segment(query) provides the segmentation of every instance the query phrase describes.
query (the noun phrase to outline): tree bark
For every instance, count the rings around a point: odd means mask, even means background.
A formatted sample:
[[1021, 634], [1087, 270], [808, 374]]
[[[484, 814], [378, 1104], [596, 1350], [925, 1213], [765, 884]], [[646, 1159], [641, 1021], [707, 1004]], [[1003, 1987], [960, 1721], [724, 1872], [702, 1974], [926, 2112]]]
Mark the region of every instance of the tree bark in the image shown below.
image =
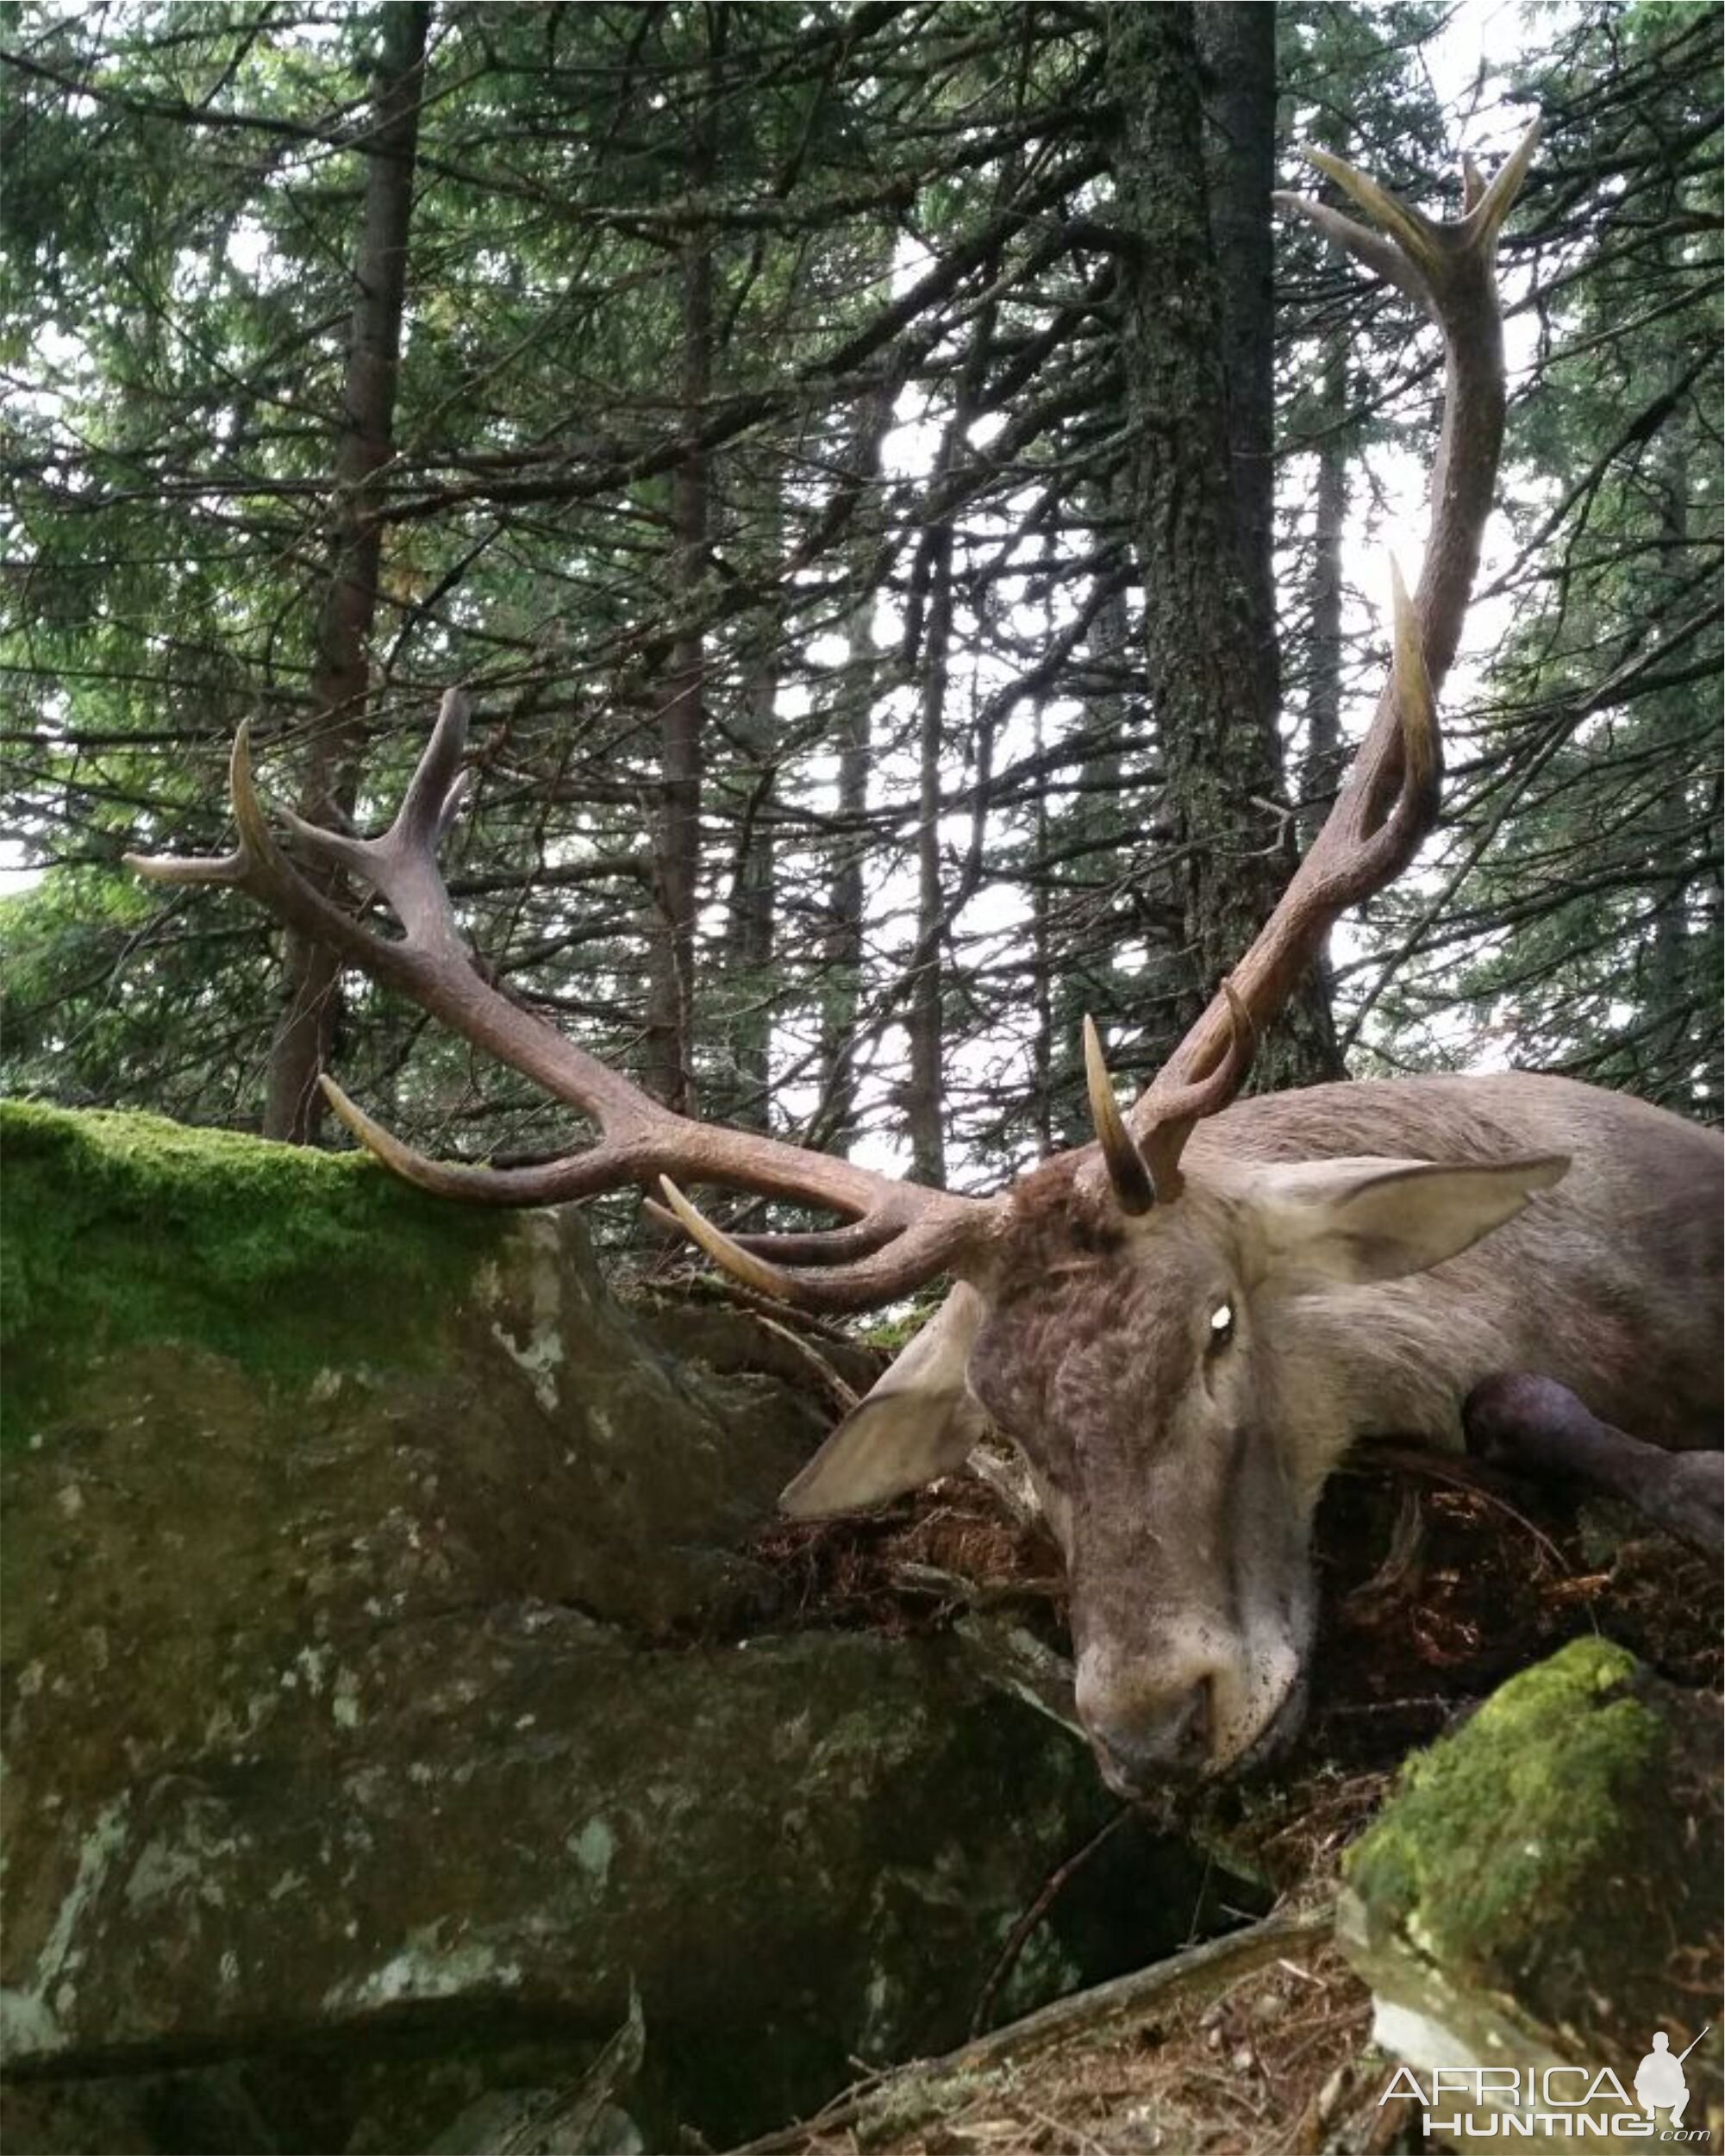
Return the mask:
[[1348, 451], [1345, 431], [1347, 401], [1347, 359], [1339, 341], [1326, 354], [1323, 367], [1309, 600], [1305, 751], [1302, 779], [1302, 837], [1308, 844], [1322, 823], [1341, 778], [1341, 715], [1343, 648], [1341, 547], [1347, 513]]
[[[1693, 1089], [1691, 1071], [1695, 1059], [1690, 1038], [1691, 997], [1697, 995], [1703, 1009], [1708, 991], [1691, 962], [1689, 922], [1691, 887], [1682, 868], [1689, 853], [1697, 805], [1693, 779], [1684, 760], [1666, 757], [1667, 778], [1653, 813], [1662, 829], [1659, 851], [1676, 870], [1654, 897], [1647, 983], [1647, 1000], [1655, 1025], [1646, 1050], [1651, 1065], [1638, 1090], [1682, 1112], [1691, 1108]], [[1668, 562], [1686, 560], [1690, 546], [1690, 472], [1685, 437], [1680, 428], [1671, 427], [1660, 446], [1655, 476], [1660, 498], [1660, 534]], [[1680, 707], [1670, 715], [1681, 722]]]
[[[766, 1131], [770, 1125], [772, 976], [777, 931], [777, 854], [772, 812], [777, 773], [774, 757], [781, 626], [775, 610], [766, 609], [745, 657], [741, 705], [734, 732], [754, 764], [734, 860], [727, 923], [727, 971], [731, 986], [728, 1031], [736, 1084], [724, 1119], [743, 1128]], [[778, 544], [778, 517], [770, 516], [766, 524], [769, 548]]]
[[842, 1153], [854, 1132], [856, 1119], [856, 1032], [860, 1009], [865, 951], [864, 928], [866, 834], [850, 827], [866, 812], [874, 686], [878, 666], [873, 641], [874, 592], [870, 588], [849, 611], [846, 620], [847, 658], [833, 716], [833, 734], [837, 753], [835, 815], [843, 828], [828, 882], [821, 961], [821, 1071], [830, 1144]]
[[[314, 822], [340, 825], [351, 819], [358, 792], [371, 636], [378, 604], [382, 533], [375, 517], [375, 475], [391, 455], [424, 55], [433, 9], [421, 0], [379, 9], [381, 50], [374, 85], [372, 124], [364, 141], [366, 166], [362, 229], [354, 272], [355, 295], [342, 392], [341, 428], [335, 455], [332, 572], [316, 629], [310, 744], [299, 798], [300, 813]], [[297, 1143], [316, 1142], [326, 1108], [316, 1079], [333, 1047], [340, 1009], [341, 963], [327, 947], [290, 929], [284, 943], [283, 1004], [268, 1059], [264, 1135]]]
[[[714, 324], [713, 235], [709, 228], [691, 231], [682, 255], [679, 395], [685, 448], [672, 480], [672, 604], [678, 623], [667, 667], [660, 716], [660, 805], [655, 836], [654, 912], [649, 961], [643, 1081], [648, 1090], [678, 1113], [693, 1115], [697, 1108], [693, 1055], [695, 938], [700, 866], [700, 821], [706, 685], [706, 643], [698, 622], [707, 562], [709, 486], [708, 454], [697, 446], [710, 389]], [[687, 166], [687, 186], [697, 195], [711, 184], [715, 163], [718, 61], [724, 41], [726, 10], [707, 9], [710, 90]]]
[[[1031, 886], [1032, 1078], [1031, 1115], [1041, 1158], [1054, 1153], [1054, 983], [1057, 965], [1053, 948], [1049, 879], [1050, 828], [1047, 788], [1038, 787], [1034, 810], [1034, 877]], [[1034, 749], [1040, 759], [1045, 745], [1044, 700], [1039, 696], [1034, 708]]]
[[[856, 1127], [856, 1039], [864, 974], [865, 861], [870, 844], [866, 834], [857, 828], [867, 808], [872, 716], [878, 669], [874, 637], [874, 557], [879, 541], [878, 518], [863, 513], [853, 525], [849, 567], [858, 596], [846, 611], [843, 630], [847, 652], [832, 713], [832, 735], [837, 756], [835, 815], [841, 828], [830, 871], [821, 955], [821, 1073], [826, 1142], [843, 1153]], [[880, 482], [884, 441], [891, 423], [893, 397], [884, 387], [864, 403], [851, 470], [855, 483], [872, 497]]]
[[1222, 365], [1226, 382], [1229, 467], [1260, 697], [1272, 723], [1279, 703], [1279, 666], [1274, 570], [1274, 251], [1271, 198], [1276, 182], [1277, 8], [1233, 0], [1202, 0], [1196, 16], [1200, 51], [1209, 78], [1205, 100], [1210, 212], [1221, 294]]
[[[1278, 741], [1264, 698], [1251, 586], [1243, 563], [1230, 467], [1221, 290], [1204, 184], [1197, 47], [1191, 6], [1167, 0], [1158, 5], [1112, 4], [1107, 13], [1107, 66], [1116, 122], [1115, 162], [1118, 216], [1132, 237], [1122, 263], [1124, 370], [1133, 422], [1133, 525], [1145, 586], [1146, 677], [1166, 773], [1162, 817], [1170, 832], [1183, 916], [1187, 978], [1180, 999], [1182, 1027], [1195, 1019], [1272, 909], [1291, 866]], [[1309, 978], [1258, 1052], [1259, 1083], [1305, 1083], [1336, 1072], [1335, 1049], [1321, 985]]]
[[[918, 925], [907, 1017], [909, 1053], [905, 1103], [912, 1154], [911, 1179], [931, 1187], [945, 1187], [942, 936], [944, 920], [940, 855], [939, 809], [952, 625], [953, 530], [948, 518], [930, 535], [927, 620], [922, 653], [922, 686], [919, 717], [919, 816], [917, 830]], [[956, 422], [946, 439], [950, 453], [958, 432]]]

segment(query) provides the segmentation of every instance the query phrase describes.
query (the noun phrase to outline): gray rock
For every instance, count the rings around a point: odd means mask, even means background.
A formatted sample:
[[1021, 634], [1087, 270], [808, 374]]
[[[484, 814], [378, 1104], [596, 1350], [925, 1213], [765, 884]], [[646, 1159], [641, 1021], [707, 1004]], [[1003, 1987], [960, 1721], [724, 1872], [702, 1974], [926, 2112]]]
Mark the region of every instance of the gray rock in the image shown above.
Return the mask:
[[[122, 1117], [51, 1117], [35, 1109], [9, 1162], [9, 1213], [46, 1159], [41, 1221], [82, 1221], [87, 1263], [76, 1277], [22, 1237], [34, 1337], [5, 1465], [7, 1868], [1, 1953], [9, 2148], [451, 2148], [497, 2095], [574, 2082], [640, 1991], [647, 2037], [640, 2086], [617, 2097], [651, 2135], [691, 2119], [715, 2141], [759, 2129], [828, 2096], [859, 2054], [884, 2059], [955, 2042], [1015, 1919], [1110, 1809], [1078, 1742], [997, 1678], [966, 1640], [814, 1632], [755, 1636], [773, 1587], [747, 1546], [831, 1415], [794, 1343], [739, 1313], [708, 1312], [682, 1331], [703, 1360], [676, 1362], [604, 1290], [573, 1214], [464, 1224], [356, 1165]], [[1123, 1836], [1105, 1910], [1066, 1908], [1029, 1943], [1003, 2013], [1157, 1951], [1183, 1931], [1196, 1891], [1184, 1853]], [[233, 1267], [252, 1267], [244, 1311], [228, 1293]]]

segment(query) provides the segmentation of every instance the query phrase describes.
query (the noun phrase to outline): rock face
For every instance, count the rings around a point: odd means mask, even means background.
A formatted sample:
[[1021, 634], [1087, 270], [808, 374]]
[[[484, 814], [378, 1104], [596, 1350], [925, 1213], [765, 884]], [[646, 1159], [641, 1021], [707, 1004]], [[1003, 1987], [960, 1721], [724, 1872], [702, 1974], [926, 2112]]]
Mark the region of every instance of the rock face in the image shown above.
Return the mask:
[[[1687, 2060], [1688, 2128], [1720, 2129], [1720, 2052], [1716, 2016], [1722, 1870], [1719, 1700], [1666, 1684], [1618, 1646], [1587, 1638], [1506, 1683], [1460, 1730], [1410, 1761], [1380, 1817], [1348, 1856], [1337, 1930], [1375, 1993], [1377, 2040], [1430, 2088], [1433, 2068], [1446, 2069], [1446, 2095], [1434, 2115], [1462, 2122], [1445, 2137], [1459, 2145], [1496, 2138], [1496, 2110], [1571, 2110], [1608, 2068], [1629, 2103], [1605, 2084], [1587, 2109], [1609, 2124], [1589, 2146], [1628, 2148], [1647, 2137], [1634, 2079], [1659, 2030], [1675, 2056], [1715, 2022]], [[1485, 2068], [1484, 2084], [1459, 2078]]]
[[[770, 2124], [828, 2094], [856, 2054], [887, 2057], [953, 2042], [1015, 1918], [1109, 1810], [1082, 1748], [1053, 1722], [985, 1680], [964, 1640], [763, 1631], [772, 1587], [747, 1545], [831, 1414], [778, 1333], [734, 1315], [706, 1363], [673, 1361], [604, 1290], [574, 1218], [453, 1212], [399, 1188], [364, 1163], [179, 1130], [147, 1118], [7, 1111], [4, 2035], [12, 2149], [453, 2148], [497, 2092], [566, 2082], [641, 1997], [647, 2054], [636, 2094], [650, 2147], [686, 2120], [715, 2141]], [[1109, 1889], [1118, 1921], [1033, 1940], [1012, 2004], [1159, 1952], [1184, 1929], [1193, 1883], [1147, 1839]]]

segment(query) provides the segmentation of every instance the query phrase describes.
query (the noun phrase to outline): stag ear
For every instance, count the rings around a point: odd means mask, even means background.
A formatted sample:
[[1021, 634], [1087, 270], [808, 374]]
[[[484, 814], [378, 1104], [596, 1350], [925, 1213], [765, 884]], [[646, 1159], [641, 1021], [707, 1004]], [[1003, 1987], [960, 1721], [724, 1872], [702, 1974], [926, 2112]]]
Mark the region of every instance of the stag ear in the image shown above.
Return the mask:
[[781, 1496], [780, 1508], [792, 1517], [816, 1517], [878, 1504], [959, 1467], [988, 1429], [987, 1416], [966, 1384], [966, 1370], [972, 1347], [988, 1309], [978, 1291], [961, 1283], [953, 1288], [942, 1309], [896, 1359], [863, 1401], [845, 1418]]
[[1248, 1218], [1261, 1278], [1272, 1284], [1291, 1287], [1322, 1282], [1366, 1283], [1418, 1273], [1456, 1255], [1520, 1213], [1534, 1193], [1555, 1184], [1570, 1165], [1566, 1155], [1544, 1155], [1495, 1163], [1454, 1165], [1365, 1157], [1262, 1168], [1249, 1185]]

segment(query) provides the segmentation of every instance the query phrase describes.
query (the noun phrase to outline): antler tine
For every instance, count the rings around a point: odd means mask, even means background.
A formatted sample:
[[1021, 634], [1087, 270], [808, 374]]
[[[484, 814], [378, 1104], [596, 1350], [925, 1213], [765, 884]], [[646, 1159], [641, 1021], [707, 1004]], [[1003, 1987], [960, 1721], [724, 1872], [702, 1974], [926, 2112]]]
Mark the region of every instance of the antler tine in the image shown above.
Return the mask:
[[468, 724], [469, 701], [459, 691], [447, 693], [430, 741], [416, 764], [395, 818], [386, 831], [370, 840], [359, 840], [309, 822], [283, 803], [273, 803], [273, 812], [283, 827], [309, 850], [341, 866], [379, 889], [390, 866], [415, 853], [434, 853], [468, 791], [471, 774], [458, 768]]
[[220, 856], [151, 856], [128, 851], [121, 855], [122, 866], [144, 878], [166, 885], [216, 885], [245, 886], [247, 865], [241, 848]]
[[1140, 1215], [1151, 1209], [1159, 1194], [1145, 1160], [1122, 1115], [1094, 1020], [1088, 1013], [1083, 1020], [1083, 1043], [1090, 1109], [1116, 1202], [1128, 1215]]
[[[1278, 195], [1277, 201], [1297, 210], [1403, 288], [1417, 295], [1421, 280], [1441, 272], [1443, 245], [1441, 228], [1345, 160], [1322, 149], [1309, 148], [1303, 153], [1315, 168], [1335, 183], [1380, 228], [1377, 234], [1323, 205], [1291, 194]], [[1385, 264], [1386, 240], [1391, 253], [1404, 258], [1402, 267], [1391, 270]]]
[[471, 702], [464, 691], [453, 688], [444, 694], [431, 737], [409, 782], [391, 830], [434, 844], [445, 833], [471, 782], [471, 772], [463, 768], [471, 713]]
[[1372, 791], [1363, 786], [1347, 788], [1315, 841], [1305, 864], [1308, 905], [1334, 915], [1385, 885], [1407, 866], [1435, 819], [1441, 799], [1442, 747], [1434, 691], [1425, 661], [1417, 615], [1393, 558], [1391, 562], [1392, 616], [1392, 672], [1388, 697], [1399, 722], [1397, 756], [1384, 758], [1378, 790], [1393, 782], [1397, 790], [1386, 814], [1381, 811]]
[[318, 1081], [333, 1112], [358, 1142], [404, 1180], [434, 1195], [500, 1207], [554, 1205], [599, 1194], [620, 1181], [610, 1149], [600, 1145], [552, 1161], [503, 1170], [484, 1165], [437, 1160], [409, 1147], [366, 1112], [325, 1072]]
[[1480, 178], [1471, 159], [1464, 159], [1464, 205], [1467, 214], [1464, 224], [1468, 247], [1485, 253], [1489, 263], [1494, 258], [1497, 238], [1523, 185], [1541, 135], [1541, 122], [1536, 118], [1489, 184], [1480, 193]]
[[469, 789], [471, 775], [461, 769], [472, 706], [464, 691], [451, 689], [443, 697], [429, 741], [416, 764], [396, 816], [384, 833], [364, 841], [312, 823], [280, 803], [274, 811], [284, 827], [303, 848], [356, 876], [385, 897], [409, 942], [464, 951], [437, 855]]
[[[240, 841], [228, 853], [216, 856], [152, 856], [129, 851], [122, 855], [122, 866], [146, 879], [167, 884], [184, 885], [215, 884], [245, 887], [254, 866], [241, 831]], [[231, 797], [235, 764], [249, 756], [249, 724], [241, 722], [229, 751], [229, 779]]]
[[659, 1178], [665, 1203], [662, 1208], [651, 1199], [647, 1202], [657, 1215], [667, 1211], [694, 1242], [722, 1269], [743, 1284], [767, 1296], [793, 1301], [797, 1284], [790, 1274], [743, 1247], [701, 1213], [667, 1175]]
[[1177, 1197], [1184, 1186], [1178, 1166], [1179, 1153], [1196, 1122], [1228, 1103], [1245, 1081], [1255, 1049], [1256, 1037], [1251, 1017], [1229, 979], [1220, 989], [1229, 1015], [1230, 1030], [1225, 1049], [1214, 1069], [1180, 1088], [1159, 1093], [1147, 1105], [1136, 1138], [1121, 1114], [1094, 1020], [1084, 1016], [1083, 1035], [1090, 1105], [1116, 1202], [1128, 1215], [1140, 1215]]
[[1245, 1082], [1255, 1052], [1256, 1036], [1251, 1016], [1230, 978], [1222, 982], [1220, 992], [1228, 1015], [1229, 1029], [1227, 1045], [1213, 1070], [1189, 1084], [1149, 1097], [1138, 1141], [1157, 1203], [1166, 1204], [1179, 1196], [1184, 1184], [1179, 1170], [1180, 1153], [1197, 1122], [1228, 1105]]
[[774, 1231], [734, 1234], [730, 1238], [741, 1250], [790, 1267], [811, 1266], [830, 1267], [869, 1256], [897, 1235], [899, 1223], [871, 1215], [837, 1228], [809, 1231]]
[[1327, 204], [1286, 194], [1276, 197], [1424, 306], [1442, 331], [1446, 375], [1443, 423], [1431, 482], [1432, 517], [1416, 594], [1410, 599], [1392, 562], [1393, 658], [1390, 678], [1350, 774], [1270, 920], [1128, 1119], [1162, 1197], [1169, 1151], [1178, 1174], [1178, 1147], [1156, 1134], [1189, 1131], [1193, 1084], [1215, 1081], [1206, 1114], [1232, 1097], [1221, 1075], [1241, 1063], [1239, 1009], [1260, 1034], [1278, 1012], [1340, 913], [1384, 885], [1409, 862], [1438, 814], [1441, 755], [1435, 701], [1459, 639], [1491, 504], [1503, 434], [1505, 399], [1501, 321], [1494, 272], [1497, 238], [1531, 164], [1539, 131], [1535, 124], [1487, 185], [1464, 172], [1465, 216], [1454, 222], [1434, 222], [1328, 152], [1308, 154], [1379, 228], [1372, 231]]
[[415, 766], [396, 816], [388, 828], [372, 840], [359, 840], [310, 822], [284, 804], [275, 803], [275, 814], [284, 828], [309, 850], [342, 866], [381, 890], [388, 872], [412, 856], [434, 853], [468, 791], [472, 774], [462, 768], [471, 715], [471, 701], [463, 691], [452, 689], [445, 693], [429, 739]]
[[370, 886], [379, 887], [379, 874], [375, 858], [375, 841], [367, 841], [311, 823], [283, 802], [272, 803], [272, 812], [288, 834], [306, 852], [337, 866]]
[[[403, 947], [373, 934], [297, 871], [276, 841], [256, 784], [252, 760], [249, 722], [242, 722], [236, 731], [229, 758], [229, 797], [239, 839], [234, 851], [224, 856], [184, 859], [125, 854], [122, 864], [149, 879], [168, 883], [231, 884], [244, 890], [282, 920], [334, 947], [351, 961], [412, 995], [418, 977]], [[371, 849], [377, 845], [324, 830], [278, 807], [278, 813], [295, 835], [325, 858], [378, 888], [384, 888], [378, 858]]]
[[1278, 205], [1302, 216], [1370, 268], [1414, 297], [1443, 333], [1447, 409], [1430, 490], [1434, 511], [1416, 593], [1427, 660], [1439, 687], [1453, 659], [1470, 593], [1501, 446], [1504, 402], [1501, 321], [1494, 275], [1497, 239], [1530, 169], [1541, 130], [1536, 119], [1478, 197], [1464, 168], [1464, 217], [1453, 222], [1429, 220], [1340, 158], [1319, 150], [1306, 153], [1380, 228], [1373, 232], [1325, 203], [1285, 191], [1274, 196]]
[[242, 722], [236, 731], [229, 757], [228, 777], [230, 803], [238, 834], [236, 847], [226, 856], [178, 859], [125, 853], [122, 864], [149, 880], [184, 884], [209, 884], [239, 886], [291, 922], [346, 949], [356, 940], [368, 941], [354, 922], [299, 876], [277, 845], [257, 791], [252, 766], [249, 722]]
[[[984, 1216], [992, 1216], [995, 1209], [939, 1193], [928, 1194], [945, 1201], [933, 1208], [920, 1208], [905, 1221], [887, 1219], [885, 1209], [869, 1226], [881, 1237], [870, 1254], [844, 1263], [818, 1264], [815, 1269], [774, 1265], [707, 1219], [666, 1174], [658, 1178], [665, 1205], [648, 1200], [648, 1209], [661, 1219], [669, 1215], [714, 1262], [747, 1288], [820, 1314], [838, 1315], [873, 1308], [908, 1295], [937, 1273], [952, 1269], [966, 1254], [973, 1255], [986, 1235]], [[786, 1237], [783, 1240], [805, 1248], [812, 1238]]]
[[1373, 271], [1419, 301], [1441, 325], [1455, 284], [1470, 284], [1480, 269], [1491, 274], [1498, 233], [1526, 178], [1541, 131], [1536, 119], [1487, 185], [1471, 156], [1462, 159], [1464, 217], [1453, 224], [1432, 221], [1344, 159], [1323, 149], [1306, 149], [1306, 160], [1335, 184], [1378, 228], [1360, 224], [1330, 205], [1280, 190], [1272, 197], [1278, 206], [1300, 215]]

